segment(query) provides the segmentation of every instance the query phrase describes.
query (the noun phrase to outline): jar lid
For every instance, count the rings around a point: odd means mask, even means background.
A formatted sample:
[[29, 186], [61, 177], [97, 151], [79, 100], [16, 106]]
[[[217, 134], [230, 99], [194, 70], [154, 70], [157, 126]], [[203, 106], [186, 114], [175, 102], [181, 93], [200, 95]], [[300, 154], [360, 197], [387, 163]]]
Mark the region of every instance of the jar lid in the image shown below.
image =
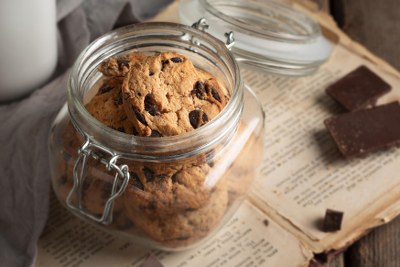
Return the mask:
[[315, 72], [322, 63], [326, 61], [332, 51], [332, 45], [321, 33], [319, 25], [308, 16], [281, 2], [261, 0], [182, 0], [179, 6], [179, 16], [182, 23], [191, 25], [201, 18], [205, 18], [209, 26], [208, 32], [220, 40], [225, 41], [224, 33], [234, 31], [235, 44], [232, 49], [238, 61], [278, 74], [297, 76], [307, 75]]

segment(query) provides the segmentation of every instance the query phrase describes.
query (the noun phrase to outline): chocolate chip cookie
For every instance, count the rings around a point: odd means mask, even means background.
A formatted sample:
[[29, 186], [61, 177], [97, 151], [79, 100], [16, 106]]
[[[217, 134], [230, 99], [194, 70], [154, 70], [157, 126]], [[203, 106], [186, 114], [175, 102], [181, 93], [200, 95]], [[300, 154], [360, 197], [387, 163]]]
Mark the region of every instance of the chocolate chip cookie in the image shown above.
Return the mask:
[[201, 126], [219, 114], [219, 113], [226, 104], [226, 96], [220, 88], [216, 80], [209, 79], [205, 79], [204, 75], [200, 75], [190, 60], [183, 56], [174, 52], [167, 52], [150, 56], [134, 64], [131, 64], [129, 70], [124, 79], [122, 87], [124, 105], [127, 116], [131, 120], [139, 135], [144, 136], [173, 136], [191, 131]]
[[86, 104], [86, 108], [91, 115], [99, 121], [105, 125], [113, 129], [129, 134], [136, 134], [135, 128], [133, 127], [133, 123], [128, 119], [123, 107], [122, 93], [121, 91], [122, 79], [117, 77], [110, 78], [106, 78], [103, 84], [100, 88], [96, 95]]
[[132, 205], [143, 212], [141, 213], [153, 214], [168, 215], [200, 208], [204, 206], [208, 203], [211, 190], [213, 190], [204, 183], [211, 166], [206, 163], [201, 161], [199, 157], [189, 162], [159, 163], [129, 163], [130, 177], [130, 182], [123, 196], [125, 202], [127, 206]]
[[143, 54], [131, 53], [130, 54], [122, 55], [117, 57], [113, 57], [106, 60], [100, 65], [99, 70], [104, 75], [108, 77], [123, 77], [127, 74], [129, 70], [131, 65], [136, 63], [142, 60], [147, 57]]
[[217, 227], [223, 216], [227, 207], [228, 199], [228, 195], [223, 186], [216, 186], [211, 194], [207, 205], [199, 209], [186, 211], [175, 214], [172, 216], [160, 216], [160, 214], [144, 214], [141, 209], [137, 209], [130, 204], [126, 209], [127, 214], [131, 219], [135, 225], [154, 240], [164, 245], [171, 247], [175, 247], [189, 245], [204, 237]]

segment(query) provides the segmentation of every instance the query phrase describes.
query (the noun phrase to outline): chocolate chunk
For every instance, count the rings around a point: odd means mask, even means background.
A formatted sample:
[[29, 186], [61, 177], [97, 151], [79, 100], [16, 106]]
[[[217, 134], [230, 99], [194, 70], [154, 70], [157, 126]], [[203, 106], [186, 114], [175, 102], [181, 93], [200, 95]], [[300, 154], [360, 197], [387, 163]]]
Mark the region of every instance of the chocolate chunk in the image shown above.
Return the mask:
[[125, 59], [117, 59], [117, 60], [118, 67], [121, 71], [124, 67], [129, 68], [129, 60]]
[[343, 212], [330, 209], [327, 209], [325, 215], [322, 228], [324, 232], [332, 232], [337, 231], [341, 229], [341, 226], [344, 212], [343, 214]]
[[103, 94], [109, 92], [113, 89], [113, 87], [106, 85], [99, 89], [98, 94]]
[[171, 61], [175, 63], [179, 63], [183, 62], [183, 59], [179, 57], [174, 57], [170, 59]]
[[172, 182], [175, 183], [177, 182], [177, 173], [174, 173], [171, 177]]
[[122, 94], [120, 91], [114, 100], [114, 104], [117, 106], [122, 105], [123, 103]]
[[147, 126], [147, 123], [143, 114], [140, 113], [137, 109], [133, 108], [133, 111], [135, 115], [138, 120], [139, 121], [143, 124]]
[[141, 190], [144, 190], [144, 186], [139, 177], [135, 172], [128, 172], [130, 173], [130, 177], [133, 184], [133, 185]]
[[208, 116], [207, 114], [203, 112], [202, 117], [202, 121], [201, 125], [202, 125], [209, 121]]
[[147, 182], [152, 182], [154, 179], [155, 178], [154, 171], [153, 171], [147, 167], [144, 167], [143, 170], [144, 174], [146, 178]]
[[213, 87], [211, 89], [211, 93], [214, 99], [215, 99], [219, 102], [222, 103], [221, 97], [220, 96], [217, 90]]
[[150, 136], [151, 137], [162, 137], [162, 134], [156, 130], [152, 130]]
[[208, 118], [207, 114], [200, 110], [197, 109], [192, 111], [189, 114], [189, 119], [190, 123], [194, 129], [195, 129], [203, 125], [207, 122], [208, 122]]
[[146, 111], [149, 112], [150, 115], [155, 116], [159, 114], [159, 112], [157, 104], [154, 98], [151, 94], [147, 94], [144, 101], [144, 106]]
[[374, 106], [378, 98], [391, 90], [391, 86], [369, 69], [365, 66], [361, 66], [326, 88], [326, 93], [350, 111], [360, 110], [369, 106]]
[[199, 127], [199, 123], [200, 111], [198, 110], [194, 110], [189, 113], [189, 119], [191, 126], [195, 129]]
[[202, 100], [206, 99], [207, 94], [206, 92], [204, 83], [200, 81], [197, 81], [194, 86], [194, 88], [191, 92], [191, 94], [196, 96], [198, 98]]
[[162, 66], [161, 67], [161, 71], [163, 71], [165, 67], [169, 62], [169, 59], [165, 59], [167, 60], [162, 60], [161, 62]]
[[400, 144], [400, 106], [398, 102], [378, 106], [374, 108], [349, 113], [345, 113], [335, 117], [329, 118], [324, 121], [325, 126], [329, 131], [341, 153], [347, 158], [349, 158], [363, 155], [376, 150]]

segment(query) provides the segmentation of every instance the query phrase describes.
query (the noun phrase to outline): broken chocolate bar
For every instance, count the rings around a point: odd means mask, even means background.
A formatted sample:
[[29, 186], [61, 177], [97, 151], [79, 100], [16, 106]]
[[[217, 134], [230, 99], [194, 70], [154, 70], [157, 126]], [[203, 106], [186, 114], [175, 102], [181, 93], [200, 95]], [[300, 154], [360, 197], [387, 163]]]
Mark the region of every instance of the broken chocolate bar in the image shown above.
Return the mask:
[[356, 69], [334, 83], [329, 86], [326, 90], [326, 93], [342, 105], [349, 111], [359, 110], [367, 107], [374, 106], [378, 98], [391, 90], [391, 86], [369, 69], [365, 66], [361, 66]]
[[327, 209], [325, 215], [323, 223], [323, 231], [327, 232], [331, 232], [340, 230], [341, 228], [342, 221], [343, 217], [343, 212], [330, 209]]
[[400, 106], [398, 102], [378, 106], [374, 108], [349, 113], [345, 113], [325, 120], [324, 123], [336, 143], [337, 146], [340, 151], [346, 158], [350, 158], [365, 155], [370, 152], [380, 149], [400, 144]]

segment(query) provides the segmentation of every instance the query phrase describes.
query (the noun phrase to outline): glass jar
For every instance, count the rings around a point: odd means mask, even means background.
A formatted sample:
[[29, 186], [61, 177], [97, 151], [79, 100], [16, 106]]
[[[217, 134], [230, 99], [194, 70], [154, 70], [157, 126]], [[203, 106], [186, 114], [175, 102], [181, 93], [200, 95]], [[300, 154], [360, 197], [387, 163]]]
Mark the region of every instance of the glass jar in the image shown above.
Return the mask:
[[191, 25], [203, 17], [209, 26], [208, 32], [217, 38], [223, 39], [224, 33], [233, 31], [235, 36], [235, 45], [232, 49], [237, 61], [254, 68], [270, 73], [288, 76], [303, 76], [312, 74], [327, 60], [332, 50], [332, 45], [321, 33], [320, 26], [310, 17], [282, 1], [270, 0], [182, 0], [179, 4], [179, 21], [184, 24]]
[[[49, 141], [52, 184], [57, 197], [66, 208], [83, 219], [131, 238], [142, 244], [167, 250], [177, 250], [191, 247], [213, 235], [232, 215], [244, 199], [253, 179], [257, 176], [259, 164], [263, 157], [264, 114], [260, 104], [250, 88], [244, 85], [237, 63], [223, 42], [200, 30], [179, 24], [152, 22], [132, 25], [110, 32], [91, 43], [79, 56], [71, 71], [68, 86], [68, 100], [55, 119]], [[126, 134], [105, 126], [89, 114], [84, 106], [98, 89], [102, 76], [97, 67], [107, 58], [130, 53], [152, 54], [167, 51], [174, 51], [189, 58], [195, 67], [213, 74], [229, 92], [230, 98], [223, 110], [213, 119], [204, 125], [188, 133], [166, 137], [143, 137]]]

